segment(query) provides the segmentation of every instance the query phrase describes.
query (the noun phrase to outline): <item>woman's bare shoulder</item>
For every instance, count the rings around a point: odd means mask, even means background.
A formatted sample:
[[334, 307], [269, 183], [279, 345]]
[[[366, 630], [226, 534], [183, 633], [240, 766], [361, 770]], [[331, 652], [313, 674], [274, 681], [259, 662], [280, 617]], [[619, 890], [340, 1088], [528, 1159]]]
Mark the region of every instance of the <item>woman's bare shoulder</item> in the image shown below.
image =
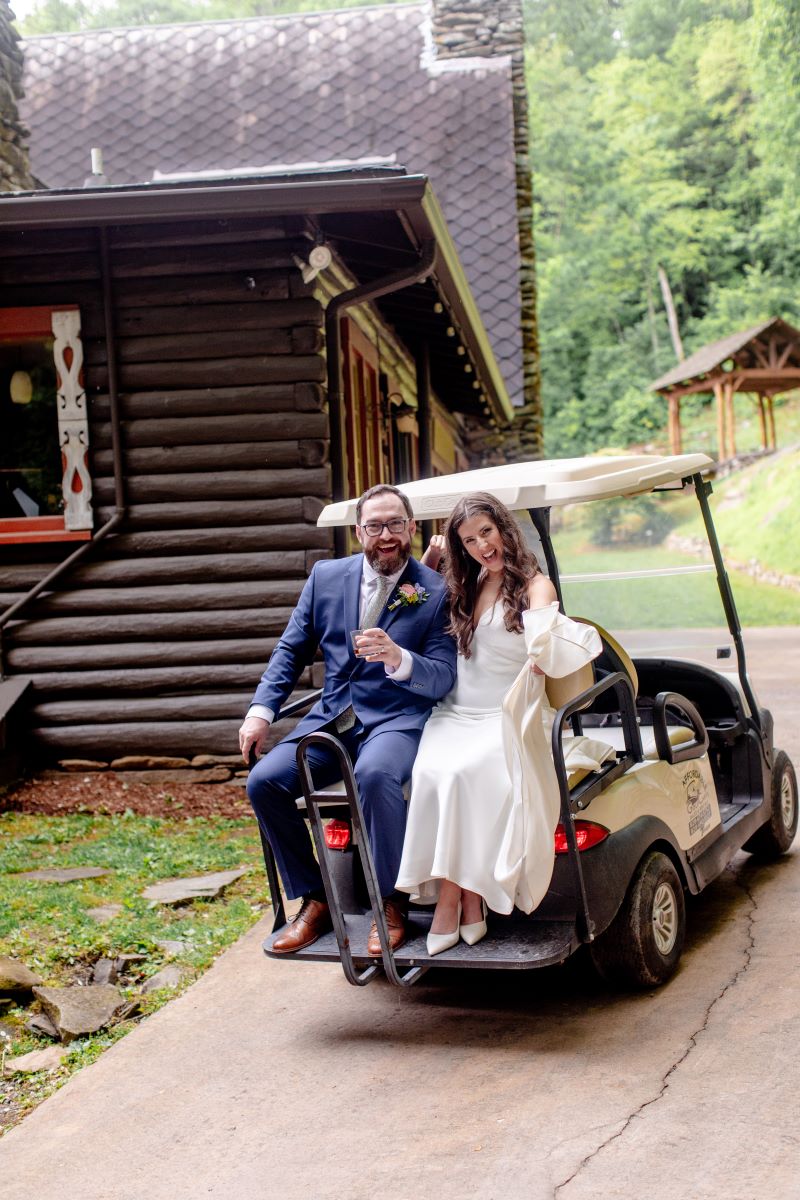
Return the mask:
[[540, 572], [531, 579], [528, 585], [528, 600], [530, 609], [543, 607], [558, 599], [555, 587], [547, 576]]

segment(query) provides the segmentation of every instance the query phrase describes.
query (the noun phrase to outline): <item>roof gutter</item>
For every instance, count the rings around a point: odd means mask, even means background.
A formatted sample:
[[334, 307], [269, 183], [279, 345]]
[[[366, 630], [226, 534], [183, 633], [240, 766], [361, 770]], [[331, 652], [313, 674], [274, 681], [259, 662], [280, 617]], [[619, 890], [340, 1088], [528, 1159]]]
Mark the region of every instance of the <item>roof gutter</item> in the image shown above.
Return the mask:
[[[421, 282], [431, 275], [437, 263], [438, 248], [435, 240], [426, 240], [421, 247], [419, 258], [414, 266], [392, 272], [368, 284], [359, 285], [334, 297], [328, 304], [325, 316], [328, 402], [329, 412], [332, 496], [335, 501], [344, 500], [346, 471], [343, 429], [343, 407], [341, 356], [341, 333], [340, 316], [350, 307], [373, 300]], [[345, 530], [338, 527], [334, 533], [336, 554], [339, 558], [345, 554]]]

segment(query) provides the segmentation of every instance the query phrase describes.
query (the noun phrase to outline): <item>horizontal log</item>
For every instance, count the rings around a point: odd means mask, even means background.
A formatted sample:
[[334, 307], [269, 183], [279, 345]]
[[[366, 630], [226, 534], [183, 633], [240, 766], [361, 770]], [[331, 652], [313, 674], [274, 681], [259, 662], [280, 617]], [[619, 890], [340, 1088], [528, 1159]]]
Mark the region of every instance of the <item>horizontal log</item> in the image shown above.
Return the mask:
[[64, 252], [98, 255], [99, 247], [96, 231], [91, 228], [69, 228], [67, 229], [45, 229], [21, 232], [17, 229], [0, 232], [0, 254], [4, 258], [19, 258], [37, 255], [52, 255]]
[[[225, 581], [218, 584], [197, 584], [175, 583], [169, 585], [120, 588], [82, 588], [66, 591], [56, 591], [32, 603], [26, 611], [30, 619], [71, 614], [178, 613], [192, 614], [196, 612], [236, 608], [272, 608], [296, 604], [305, 580], [271, 581], [267, 580], [249, 581]], [[14, 602], [0, 592], [0, 610]]]
[[[274, 354], [243, 358], [229, 357], [187, 362], [150, 362], [134, 364], [121, 364], [119, 371], [120, 388], [126, 391], [183, 387], [221, 387], [233, 385], [324, 381], [326, 372], [324, 357], [320, 354]], [[87, 380], [90, 390], [106, 390], [109, 384], [106, 366], [98, 365], [87, 371]]]
[[[225, 525], [246, 525], [251, 527], [304, 521], [314, 525], [324, 505], [318, 497], [296, 498], [258, 501], [226, 501], [224, 508]], [[165, 503], [132, 505], [127, 509], [124, 528], [129, 530], [208, 527], [219, 526], [220, 504], [200, 501], [174, 504]], [[102, 508], [95, 511], [98, 524], [107, 521], [113, 513], [113, 508]], [[0, 567], [0, 581], [2, 581], [2, 571]]]
[[245, 303], [257, 303], [262, 300], [283, 300], [304, 294], [290, 287], [290, 272], [283, 269], [273, 270], [259, 269], [171, 278], [149, 279], [129, 279], [116, 290], [115, 302], [118, 307], [130, 308], [134, 307], [215, 303], [230, 301]]
[[129, 670], [133, 675], [138, 669], [149, 673], [161, 667], [252, 662], [259, 676], [258, 666], [266, 663], [277, 642], [277, 636], [269, 637], [254, 636], [245, 638], [234, 637], [201, 641], [130, 643], [110, 643], [82, 646], [52, 644], [11, 648], [7, 656], [8, 669], [15, 674], [32, 674], [53, 671], [74, 673], [77, 679], [81, 673], [99, 670]]
[[301, 231], [294, 221], [268, 220], [258, 216], [250, 218], [217, 218], [189, 221], [182, 219], [179, 226], [172, 222], [159, 222], [149, 223], [144, 226], [134, 225], [116, 227], [110, 230], [109, 242], [112, 252], [122, 248], [137, 248], [148, 249], [157, 244], [194, 246], [198, 243], [211, 244], [274, 241], [298, 236]]
[[[214, 472], [185, 475], [145, 475], [126, 480], [126, 498], [130, 503], [194, 500], [238, 500], [313, 495], [326, 496], [330, 494], [329, 474], [326, 467], [310, 468]], [[114, 502], [114, 484], [111, 478], [101, 477], [94, 480], [94, 501], [100, 505]]]
[[121, 638], [141, 641], [192, 640], [205, 636], [215, 639], [230, 636], [264, 637], [281, 634], [293, 609], [287, 608], [220, 610], [187, 614], [170, 612], [146, 614], [130, 614], [119, 616], [59, 617], [13, 622], [6, 626], [8, 644], [12, 646], [31, 645], [88, 644], [117, 641]]
[[[163, 363], [238, 356], [281, 354], [293, 354], [291, 331], [284, 329], [267, 329], [254, 331], [215, 331], [194, 333], [180, 332], [129, 338], [118, 338], [116, 345], [117, 362], [121, 364], [138, 363]], [[106, 347], [104, 341], [86, 339], [85, 344], [85, 362], [91, 366], [107, 363]]]
[[[35, 699], [43, 701], [54, 697], [128, 696], [146, 695], [171, 696], [191, 693], [202, 694], [236, 689], [246, 693], [249, 702], [261, 676], [264, 664], [252, 662], [241, 663], [209, 664], [200, 663], [184, 666], [152, 667], [148, 669], [112, 669], [97, 671], [46, 672], [27, 675], [31, 680]], [[303, 671], [297, 685], [310, 688], [321, 686], [321, 676], [317, 682], [316, 666]]]
[[[117, 560], [86, 562], [73, 568], [55, 589], [87, 587], [120, 586], [167, 583], [207, 583], [215, 581], [286, 579], [305, 578], [305, 557], [302, 549], [270, 551], [261, 550], [235, 553], [232, 547], [226, 546], [225, 552], [200, 556], [188, 555], [143, 558], [127, 557]], [[37, 564], [38, 575], [33, 579], [29, 569], [22, 565], [11, 565], [0, 570], [0, 585], [8, 590], [28, 589], [50, 566]], [[270, 530], [260, 530], [262, 536]]]
[[226, 549], [232, 552], [258, 551], [269, 552], [315, 548], [329, 548], [332, 542], [331, 531], [308, 525], [270, 526], [264, 528], [206, 528], [190, 530], [168, 530], [144, 531], [116, 536], [109, 546], [112, 553], [133, 556], [152, 554], [187, 554], [199, 556], [205, 553], [216, 554], [224, 553]]
[[[245, 442], [294, 441], [305, 438], [326, 438], [329, 431], [327, 414], [320, 412], [280, 412], [276, 413], [218, 415], [190, 420], [183, 416], [123, 421], [123, 445], [128, 449], [134, 447], [159, 446], [216, 445]], [[111, 425], [92, 423], [91, 442], [94, 449], [105, 449], [111, 445]]]
[[[26, 284], [48, 285], [50, 281], [61, 280], [91, 281], [100, 279], [100, 265], [99, 256], [79, 251], [69, 251], [42, 257], [33, 257], [25, 263], [24, 276]], [[0, 285], [5, 293], [6, 286], [12, 287], [20, 278], [20, 261], [0, 258]]]
[[[190, 757], [196, 754], [235, 754], [238, 748], [238, 729], [241, 721], [238, 717], [230, 720], [202, 721], [141, 722], [76, 726], [44, 726], [32, 728], [29, 732], [35, 746], [50, 758], [85, 757], [104, 760], [131, 754], [167, 755]], [[270, 748], [293, 729], [297, 722], [287, 719], [268, 731], [267, 744]]]
[[221, 719], [242, 720], [252, 697], [252, 689], [248, 691], [175, 697], [157, 697], [129, 699], [125, 697], [45, 702], [35, 705], [29, 713], [29, 721], [35, 726], [76, 725], [154, 721], [171, 721]]
[[265, 245], [196, 243], [184, 246], [165, 244], [142, 248], [117, 246], [110, 255], [112, 277], [118, 282], [117, 291], [124, 296], [127, 281], [131, 279], [202, 275], [214, 272], [269, 270], [296, 270], [293, 255], [304, 247], [296, 241], [282, 241]]
[[[322, 465], [327, 457], [328, 442], [321, 439], [302, 441], [238, 442], [233, 444], [142, 447], [129, 449], [123, 453], [126, 474], [154, 474], [180, 471], [205, 471], [267, 467], [272, 468]], [[113, 473], [113, 451], [99, 450], [91, 455], [92, 473], [103, 475]]]
[[[210, 389], [206, 388], [122, 394], [120, 398], [120, 415], [125, 420], [152, 418], [213, 416], [254, 413], [322, 411], [326, 393], [321, 385], [300, 382]], [[96, 394], [89, 398], [89, 416], [92, 423], [110, 420], [110, 403], [107, 394]]]
[[[149, 308], [129, 309], [117, 309], [114, 322], [116, 334], [120, 339], [158, 334], [215, 332], [229, 330], [241, 330], [290, 329], [297, 326], [322, 326], [324, 310], [314, 297], [296, 300], [264, 301], [260, 304], [242, 303], [218, 304], [189, 304], [181, 306], [155, 305]], [[86, 339], [105, 337], [105, 328], [98, 312], [83, 320], [83, 334]]]
[[3, 307], [24, 307], [45, 305], [55, 307], [62, 306], [79, 305], [82, 316], [91, 309], [102, 313], [103, 299], [99, 281], [85, 281], [53, 278], [42, 283], [30, 284], [25, 282], [20, 275], [16, 282], [12, 282], [3, 288]]

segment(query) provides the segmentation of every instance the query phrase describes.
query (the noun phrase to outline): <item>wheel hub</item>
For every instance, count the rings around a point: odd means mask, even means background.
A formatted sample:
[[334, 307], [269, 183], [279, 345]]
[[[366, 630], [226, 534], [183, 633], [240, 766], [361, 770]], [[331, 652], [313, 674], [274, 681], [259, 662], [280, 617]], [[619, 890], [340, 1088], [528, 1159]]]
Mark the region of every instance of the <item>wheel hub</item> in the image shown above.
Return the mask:
[[664, 955], [668, 955], [675, 945], [678, 931], [677, 904], [673, 889], [668, 883], [662, 882], [656, 890], [653, 902], [652, 922], [655, 941], [658, 950]]
[[792, 825], [794, 821], [796, 802], [792, 780], [788, 772], [784, 772], [781, 782], [780, 801], [780, 806], [781, 816], [784, 826], [787, 830], [791, 829]]

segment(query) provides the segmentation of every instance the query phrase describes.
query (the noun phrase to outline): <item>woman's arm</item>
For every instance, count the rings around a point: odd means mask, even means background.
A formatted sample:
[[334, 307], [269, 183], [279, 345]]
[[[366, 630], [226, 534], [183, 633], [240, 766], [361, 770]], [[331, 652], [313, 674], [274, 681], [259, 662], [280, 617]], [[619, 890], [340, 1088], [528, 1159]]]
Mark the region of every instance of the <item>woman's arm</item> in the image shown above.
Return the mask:
[[528, 596], [529, 608], [533, 609], [545, 607], [558, 599], [555, 587], [547, 576], [542, 573], [538, 573], [531, 580], [528, 586]]
[[[528, 588], [528, 600], [530, 609], [543, 608], [558, 599], [555, 587], [547, 576], [539, 572], [530, 582]], [[531, 670], [536, 674], [541, 675], [545, 673], [535, 664], [531, 663]]]
[[434, 534], [432, 537], [428, 547], [423, 554], [420, 560], [422, 564], [433, 570], [438, 570], [440, 564], [446, 552], [446, 542], [443, 534]]

